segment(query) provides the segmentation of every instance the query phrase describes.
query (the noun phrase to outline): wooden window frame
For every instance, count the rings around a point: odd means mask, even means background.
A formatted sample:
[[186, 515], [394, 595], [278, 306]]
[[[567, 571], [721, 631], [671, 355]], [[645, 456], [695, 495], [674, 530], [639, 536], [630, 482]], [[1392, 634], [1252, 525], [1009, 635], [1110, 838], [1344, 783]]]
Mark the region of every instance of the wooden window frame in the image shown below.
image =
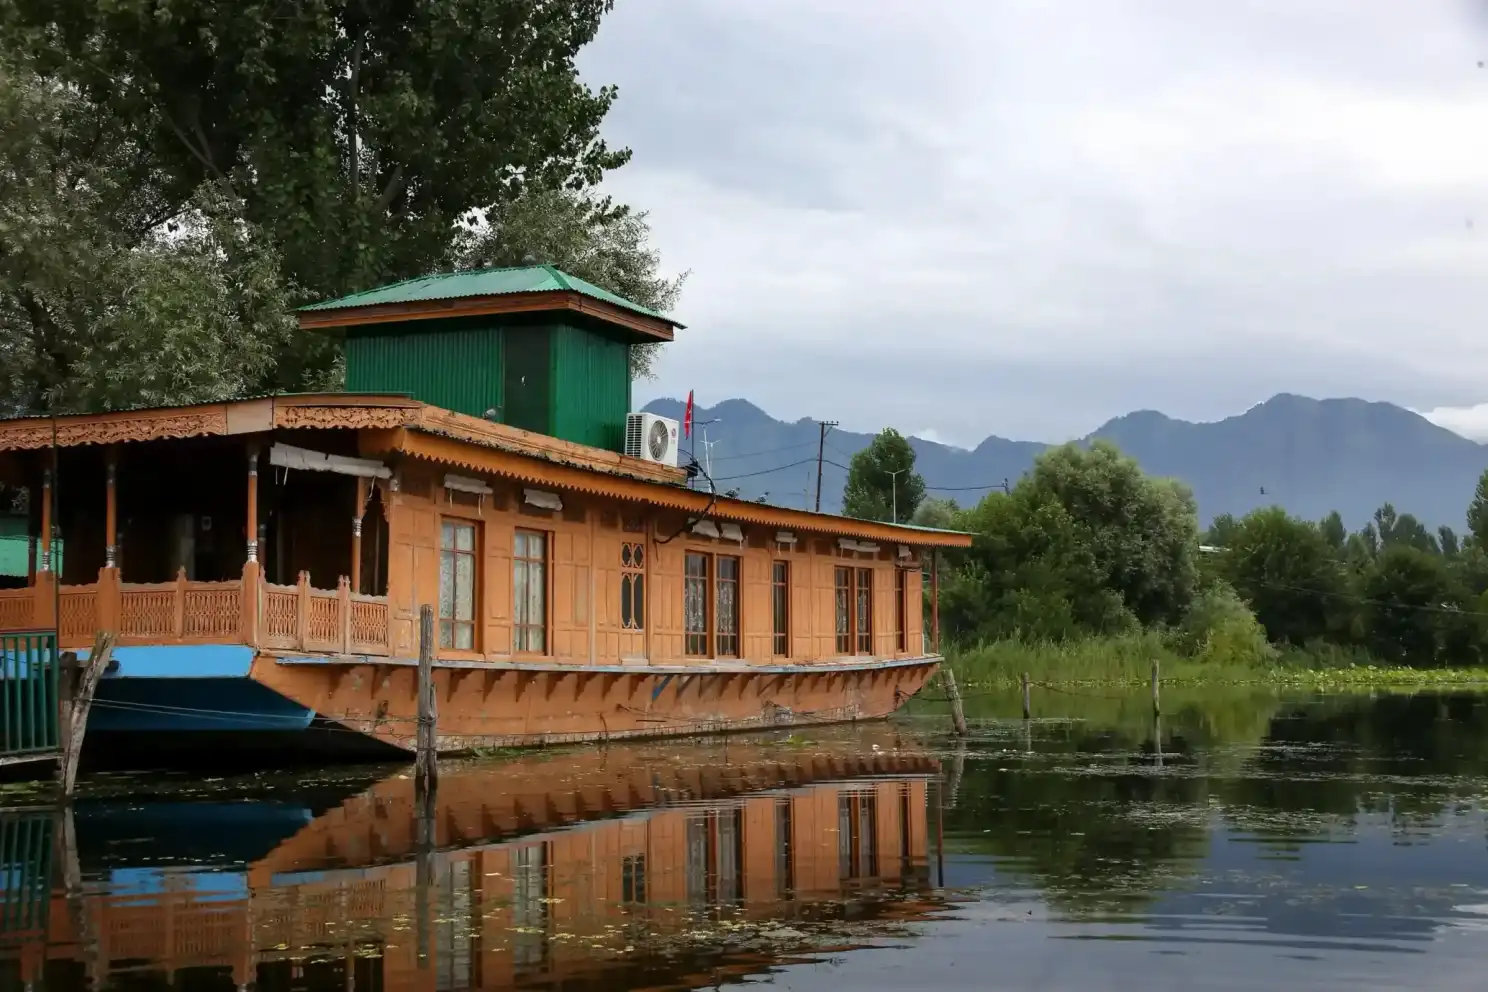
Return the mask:
[[[713, 556], [712, 576], [714, 584], [713, 639], [713, 657], [742, 658], [742, 603], [741, 599], [743, 563], [743, 556], [718, 554]], [[725, 586], [731, 586], [733, 591], [732, 608], [733, 629], [726, 632], [722, 626], [724, 611], [721, 607]], [[722, 566], [726, 561], [733, 565], [733, 576], [725, 579]]]
[[790, 598], [790, 562], [776, 559], [772, 561], [771, 580], [772, 626], [772, 654], [776, 657], [790, 657], [790, 621], [791, 617]]
[[853, 655], [854, 635], [854, 608], [855, 598], [853, 576], [854, 569], [850, 566], [838, 565], [834, 569], [834, 640], [836, 652], [839, 656]]
[[[512, 654], [545, 657], [551, 655], [552, 575], [552, 556], [553, 532], [524, 527], [517, 527], [513, 529], [512, 552]], [[542, 567], [542, 615], [540, 624], [524, 623], [519, 622], [517, 568], [519, 561], [529, 564], [536, 563]], [[518, 535], [531, 535], [542, 539], [542, 555], [537, 558], [527, 555], [517, 555]], [[542, 638], [542, 647], [538, 651], [522, 645], [522, 631], [539, 630]]]
[[[743, 556], [688, 549], [684, 554], [683, 617], [684, 656], [696, 658], [742, 658], [742, 620]], [[700, 581], [702, 585], [705, 631], [690, 629], [687, 604], [690, 593]], [[725, 584], [733, 587], [733, 613], [734, 630], [725, 632], [721, 626], [720, 598]], [[720, 562], [733, 563], [734, 573], [731, 578], [721, 578]], [[703, 563], [702, 575], [693, 574], [691, 564], [698, 561]]]
[[[621, 600], [620, 613], [621, 629], [636, 632], [645, 631], [646, 609], [645, 593], [647, 552], [644, 542], [625, 541], [621, 545], [620, 580], [620, 594]], [[626, 618], [626, 605], [630, 607], [630, 619]]]
[[[712, 582], [713, 556], [709, 553], [689, 550], [684, 553], [683, 619], [684, 655], [690, 657], [711, 657], [713, 620]], [[691, 618], [688, 614], [687, 605], [691, 591], [699, 580], [702, 584], [703, 630], [697, 631], [690, 626]], [[702, 561], [703, 567], [701, 575], [693, 574], [691, 566], [695, 560]], [[699, 646], [695, 640], [698, 636], [702, 639]]]
[[902, 568], [895, 568], [895, 595], [896, 649], [899, 654], [904, 654], [908, 653], [907, 625], [908, 613], [907, 586], [907, 577], [906, 570]]
[[[482, 618], [481, 601], [482, 583], [481, 564], [482, 544], [482, 521], [463, 516], [441, 514], [438, 519], [439, 586], [436, 599], [438, 606], [436, 639], [439, 653], [479, 654], [481, 650]], [[450, 597], [452, 613], [458, 613], [458, 561], [463, 555], [471, 558], [471, 619], [463, 622], [453, 615], [447, 617], [443, 615], [443, 563], [446, 554], [452, 555], [451, 578], [455, 585]], [[471, 534], [471, 549], [459, 550], [457, 537], [454, 547], [446, 549], [444, 542], [444, 533], [447, 526], [458, 528], [468, 528]], [[470, 647], [458, 647], [456, 635], [457, 625], [470, 627]], [[447, 629], [449, 636], [447, 645], [445, 636]]]
[[855, 634], [854, 653], [858, 655], [873, 655], [874, 620], [873, 599], [873, 569], [860, 567], [855, 570], [854, 581], [854, 628]]

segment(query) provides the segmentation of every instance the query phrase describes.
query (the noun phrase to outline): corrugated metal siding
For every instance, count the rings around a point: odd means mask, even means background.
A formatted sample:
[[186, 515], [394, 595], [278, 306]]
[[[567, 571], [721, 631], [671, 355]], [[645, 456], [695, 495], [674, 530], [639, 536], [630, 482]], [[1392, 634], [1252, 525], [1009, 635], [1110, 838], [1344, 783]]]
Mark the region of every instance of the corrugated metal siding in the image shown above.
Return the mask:
[[596, 333], [567, 325], [553, 328], [553, 421], [555, 437], [622, 453], [626, 415], [630, 411], [631, 387], [628, 345]]
[[503, 407], [502, 330], [494, 326], [464, 323], [420, 322], [416, 329], [403, 328], [367, 331], [348, 335], [345, 344], [347, 390], [355, 392], [404, 392], [423, 402], [475, 416], [484, 416], [486, 411]]

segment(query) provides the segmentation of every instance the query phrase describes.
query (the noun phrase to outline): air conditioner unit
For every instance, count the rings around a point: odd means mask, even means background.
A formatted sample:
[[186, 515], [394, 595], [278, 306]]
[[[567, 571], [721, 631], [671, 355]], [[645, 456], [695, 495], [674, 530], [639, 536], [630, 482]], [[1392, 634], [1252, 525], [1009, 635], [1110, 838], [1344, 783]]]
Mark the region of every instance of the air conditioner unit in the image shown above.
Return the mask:
[[677, 421], [647, 413], [630, 413], [627, 417], [625, 452], [627, 456], [675, 467], [678, 462], [678, 449], [679, 427]]

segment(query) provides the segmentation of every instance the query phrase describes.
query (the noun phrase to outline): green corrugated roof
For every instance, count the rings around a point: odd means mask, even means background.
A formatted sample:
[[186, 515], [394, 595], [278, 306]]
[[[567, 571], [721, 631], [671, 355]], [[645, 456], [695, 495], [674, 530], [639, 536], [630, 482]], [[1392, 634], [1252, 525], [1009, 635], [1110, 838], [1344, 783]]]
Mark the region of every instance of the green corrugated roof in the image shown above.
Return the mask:
[[346, 296], [301, 307], [302, 312], [362, 307], [384, 304], [439, 300], [496, 295], [570, 291], [681, 327], [678, 323], [665, 315], [639, 305], [575, 276], [569, 275], [550, 265], [540, 265], [431, 274]]

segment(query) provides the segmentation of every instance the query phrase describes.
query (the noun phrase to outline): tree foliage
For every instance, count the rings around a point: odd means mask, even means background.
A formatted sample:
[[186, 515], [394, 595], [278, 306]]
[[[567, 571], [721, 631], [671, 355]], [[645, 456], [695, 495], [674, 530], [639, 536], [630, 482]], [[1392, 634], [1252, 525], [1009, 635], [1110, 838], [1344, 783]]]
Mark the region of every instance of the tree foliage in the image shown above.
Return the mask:
[[161, 197], [145, 155], [131, 143], [128, 130], [81, 99], [68, 86], [43, 80], [12, 60], [0, 60], [0, 271], [0, 407], [9, 413], [80, 410], [220, 399], [260, 389], [272, 375], [278, 356], [302, 350], [279, 274], [279, 257], [263, 234], [214, 191], [204, 190], [180, 211]]
[[888, 521], [892, 519], [909, 520], [913, 517], [925, 495], [924, 479], [914, 471], [915, 454], [907, 439], [893, 428], [884, 428], [867, 447], [854, 454], [850, 462], [843, 500], [844, 514], [855, 518]]
[[[330, 340], [293, 331], [293, 306], [456, 265], [519, 264], [531, 257], [560, 264], [605, 288], [662, 311], [674, 304], [681, 281], [661, 278], [644, 216], [589, 192], [629, 156], [602, 141], [598, 127], [617, 94], [581, 83], [573, 60], [611, 6], [611, 0], [441, 0], [393, 7], [350, 0], [218, 3], [207, 0], [0, 0], [0, 406], [16, 412], [189, 401], [258, 392], [327, 388], [340, 382], [339, 353]], [[637, 370], [649, 368], [649, 354], [637, 353]]]
[[1278, 506], [1257, 510], [1240, 519], [1221, 514], [1199, 538], [1191, 498], [1179, 485], [1147, 476], [1109, 444], [1069, 446], [1047, 452], [1009, 494], [994, 493], [972, 509], [954, 514], [954, 526], [974, 533], [971, 551], [947, 557], [953, 568], [942, 579], [942, 626], [952, 641], [1057, 640], [1146, 628], [1189, 657], [1216, 664], [1262, 664], [1283, 649], [1326, 645], [1393, 664], [1425, 666], [1472, 665], [1488, 661], [1488, 551], [1476, 535], [1488, 511], [1488, 474], [1478, 490], [1465, 543], [1449, 527], [1430, 532], [1416, 518], [1385, 503], [1362, 529], [1350, 534], [1336, 512], [1315, 523], [1294, 517]]
[[[481, 217], [471, 217], [451, 246], [450, 264], [456, 268], [506, 267], [536, 263], [550, 264], [654, 311], [668, 313], [677, 303], [687, 273], [668, 279], [659, 273], [660, 256], [651, 245], [647, 215], [586, 191], [528, 186], [514, 199], [496, 206]], [[644, 345], [632, 348], [632, 367], [637, 376], [651, 375], [656, 346]]]
[[1088, 450], [1073, 445], [1046, 452], [1010, 494], [993, 493], [955, 519], [958, 526], [974, 533], [973, 548], [943, 594], [947, 631], [973, 639], [1008, 637], [1060, 639], [1091, 633], [1117, 633], [1143, 623], [1177, 622], [1186, 614], [1197, 584], [1197, 527], [1191, 495], [1168, 480], [1146, 477], [1111, 445], [1100, 443]]
[[488, 210], [514, 199], [528, 183], [550, 188], [589, 188], [629, 157], [600, 139], [599, 126], [616, 95], [613, 87], [592, 91], [580, 81], [574, 59], [593, 37], [612, 0], [426, 0], [413, 4], [380, 4], [354, 0], [236, 0], [0, 0], [7, 35], [26, 50], [43, 76], [72, 83], [89, 106], [128, 127], [134, 143], [152, 165], [161, 195], [178, 209], [207, 181], [242, 204], [245, 219], [266, 231], [283, 252], [287, 279], [317, 297], [338, 295], [430, 270], [445, 256], [454, 223], [473, 209]]

